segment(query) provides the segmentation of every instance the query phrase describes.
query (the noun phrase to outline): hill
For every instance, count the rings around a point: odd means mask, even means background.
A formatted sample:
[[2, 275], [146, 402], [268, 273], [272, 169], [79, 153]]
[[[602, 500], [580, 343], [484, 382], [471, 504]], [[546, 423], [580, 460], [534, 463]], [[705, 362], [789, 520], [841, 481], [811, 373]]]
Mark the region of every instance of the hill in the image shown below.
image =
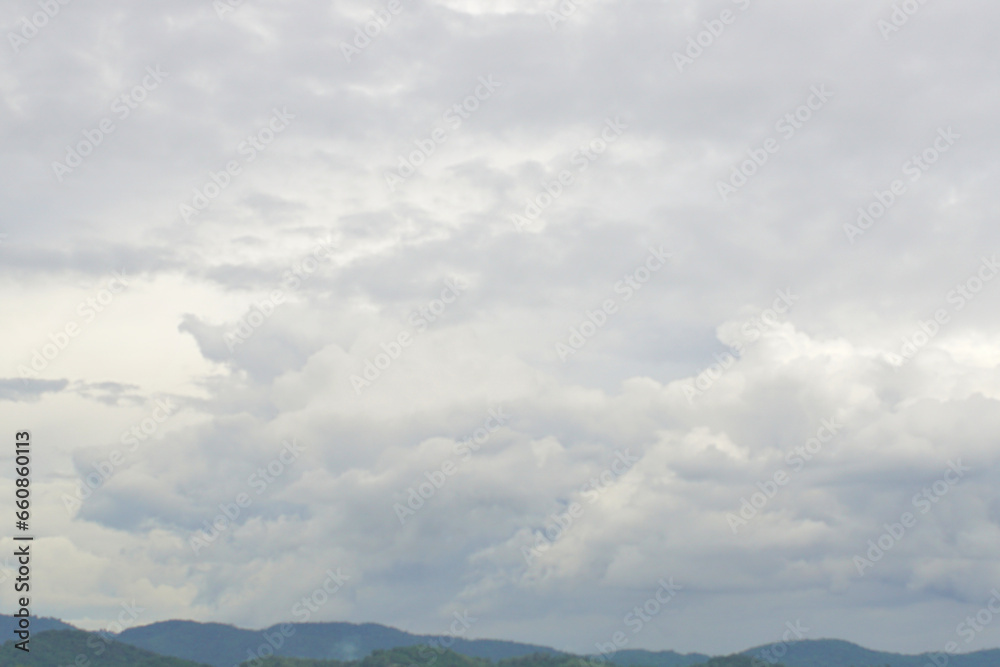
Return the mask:
[[[635, 667], [693, 667], [707, 662], [712, 656], [698, 653], [682, 654], [672, 651], [663, 651], [657, 652], [638, 649], [629, 649], [627, 650], [619, 650], [610, 657], [610, 662], [620, 666]], [[599, 660], [600, 656], [591, 656]]]
[[106, 641], [97, 634], [75, 630], [49, 630], [33, 635], [30, 641], [30, 652], [26, 653], [15, 648], [13, 640], [7, 641], [0, 649], [0, 665], [7, 667], [62, 667], [66, 665], [113, 667], [204, 667], [204, 664], [160, 655], [115, 641]]
[[735, 655], [712, 658], [698, 667], [761, 667], [762, 664], [772, 667], [786, 667], [781, 663], [772, 663], [750, 656], [743, 654], [737, 654]]
[[[971, 653], [943, 656], [932, 653], [925, 653], [917, 655], [907, 655], [870, 650], [846, 641], [829, 639], [793, 641], [786, 644], [786, 651], [781, 657], [781, 661], [791, 667], [886, 667], [924, 667], [937, 664], [946, 659], [948, 667], [995, 667], [1000, 664], [1000, 649], [985, 650]], [[772, 648], [779, 645], [767, 645], [744, 651], [744, 655], [759, 655], [762, 650]]]
[[[1000, 648], [947, 656], [947, 664], [940, 654], [905, 655], [871, 650], [846, 641], [826, 639], [797, 641], [756, 647], [732, 656], [715, 658], [700, 653], [682, 654], [671, 651], [621, 650], [606, 660], [598, 656], [574, 656], [547, 647], [500, 640], [473, 640], [413, 634], [379, 624], [325, 623], [288, 624], [261, 630], [248, 630], [225, 624], [172, 620], [129, 629], [117, 635], [100, 659], [93, 655], [103, 643], [100, 636], [79, 631], [57, 618], [32, 618], [32, 652], [28, 659], [9, 642], [0, 649], [0, 665], [71, 665], [79, 654], [90, 660], [89, 665], [185, 665], [200, 664], [216, 667], [230, 667], [264, 655], [275, 659], [257, 664], [310, 666], [331, 665], [338, 667], [591, 667], [595, 665], [630, 667], [741, 667], [741, 661], [753, 667], [773, 666], [772, 660], [779, 660], [787, 667], [921, 667], [942, 663], [950, 667], [997, 667], [1000, 663]], [[0, 614], [0, 631], [11, 637], [17, 619]], [[136, 653], [122, 653], [130, 649], [142, 649]]]
[[429, 651], [447, 646], [456, 653], [470, 657], [496, 660], [533, 654], [560, 654], [553, 648], [497, 640], [469, 640], [451, 637], [413, 634], [377, 624], [325, 623], [299, 623], [273, 626], [264, 630], [253, 631], [222, 624], [185, 621], [167, 621], [125, 630], [116, 637], [121, 641], [154, 652], [192, 660], [199, 660], [215, 667], [230, 667], [257, 655], [283, 657], [294, 657], [343, 661], [358, 660], [370, 655], [373, 651], [427, 645]]
[[[398, 649], [390, 651], [378, 651], [368, 658], [360, 661], [347, 663], [335, 661], [287, 658], [270, 658], [252, 663], [247, 661], [241, 667], [407, 667], [415, 666], [428, 667], [433, 664], [437, 667], [601, 667], [609, 663], [582, 657], [569, 655], [536, 654], [504, 660], [494, 663], [479, 659], [464, 657], [449, 651], [438, 654], [437, 662], [427, 662], [424, 649], [429, 647], [413, 647], [406, 649]], [[705, 661], [692, 665], [692, 667], [759, 667], [749, 655], [733, 655], [724, 657], [709, 658]], [[779, 663], [772, 667], [786, 667]]]
[[[29, 616], [32, 635], [50, 630], [78, 630], [74, 627], [56, 618]], [[4, 615], [0, 615], [0, 636], [4, 641], [11, 636], [18, 625], [18, 619], [13, 616]]]
[[349, 662], [278, 657], [274, 657], [254, 662], [247, 661], [240, 667], [603, 667], [606, 663], [601, 663], [577, 656], [564, 654], [540, 653], [505, 659], [495, 662], [482, 658], [465, 656], [450, 650], [439, 650], [426, 645], [385, 650], [378, 650], [362, 660]]

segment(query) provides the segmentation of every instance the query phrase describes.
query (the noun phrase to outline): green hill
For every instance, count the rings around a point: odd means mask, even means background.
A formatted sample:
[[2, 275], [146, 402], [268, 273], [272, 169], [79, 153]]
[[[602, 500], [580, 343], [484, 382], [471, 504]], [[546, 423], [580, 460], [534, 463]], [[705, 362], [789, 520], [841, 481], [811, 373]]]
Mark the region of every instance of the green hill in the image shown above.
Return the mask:
[[97, 634], [76, 630], [49, 630], [32, 636], [29, 646], [31, 651], [27, 653], [15, 648], [13, 640], [7, 641], [0, 649], [0, 664], [4, 667], [62, 667], [68, 665], [111, 667], [205, 667], [203, 663], [198, 663], [171, 657], [167, 657], [115, 641], [107, 641]]
[[[340, 622], [287, 624], [293, 630], [289, 636], [282, 634], [280, 625], [262, 630], [248, 630], [224, 624], [174, 620], [127, 629], [117, 636], [120, 641], [158, 653], [204, 662], [215, 667], [230, 667], [250, 659], [249, 652], [264, 648], [266, 656], [274, 645], [275, 657], [296, 657], [323, 660], [351, 661], [363, 659], [374, 651], [428, 645], [425, 651], [434, 651], [431, 646], [447, 645], [455, 652], [465, 656], [495, 660], [538, 653], [560, 654], [556, 650], [546, 647], [499, 640], [471, 640], [453, 637], [411, 634], [397, 629], [372, 623], [358, 624]], [[424, 665], [428, 657], [415, 664]]]
[[[252, 663], [247, 661], [241, 667], [429, 667], [504, 667], [604, 667], [607, 663], [577, 656], [565, 655], [537, 654], [504, 660], [494, 663], [481, 659], [465, 657], [450, 651], [436, 652], [427, 646], [375, 652], [361, 661], [351, 662], [328, 661], [308, 659], [272, 657]], [[729, 656], [712, 658], [691, 667], [760, 667], [751, 656], [737, 654]], [[785, 667], [781, 663], [769, 667]], [[431, 655], [436, 658], [432, 661], [428, 660]]]
[[609, 658], [609, 662], [622, 666], [631, 667], [693, 667], [709, 660], [712, 656], [698, 653], [682, 654], [672, 651], [651, 651], [639, 649], [623, 649], [616, 652]]
[[[904, 655], [871, 650], [845, 641], [824, 639], [795, 641], [753, 648], [734, 655], [720, 657], [664, 651], [622, 650], [607, 659], [572, 655], [544, 647], [499, 640], [478, 640], [414, 635], [378, 624], [322, 623], [292, 624], [254, 631], [223, 624], [171, 621], [130, 629], [118, 635], [103, 635], [73, 630], [40, 630], [47, 627], [56, 628], [71, 627], [56, 619], [34, 619], [30, 655], [15, 649], [12, 640], [0, 647], [0, 667], [78, 667], [120, 666], [157, 667], [230, 667], [239, 664], [267, 667], [762, 667], [779, 667], [768, 659], [778, 655], [784, 667], [923, 667], [940, 662], [946, 657], [932, 654]], [[947, 667], [997, 667], [1000, 663], [1000, 649], [947, 656]], [[246, 661], [258, 652], [278, 654], [252, 663]], [[0, 616], [0, 627], [12, 625], [13, 618]]]
[[[757, 666], [766, 665], [774, 667], [771, 656], [780, 656], [781, 663], [787, 667], [931, 667], [942, 662], [943, 656], [932, 654], [907, 655], [871, 650], [846, 641], [826, 639], [792, 641], [782, 644], [769, 644], [745, 650], [739, 654], [751, 660], [755, 657], [761, 658]], [[611, 656], [611, 662], [621, 667], [700, 667], [713, 664], [708, 657], [696, 654], [682, 655], [672, 651], [656, 652], [637, 650], [622, 650]], [[947, 656], [947, 667], [997, 667], [1000, 663], [1000, 649], [990, 649], [970, 653]]]
[[349, 662], [281, 657], [273, 657], [255, 662], [245, 662], [242, 667], [607, 667], [604, 663], [597, 662], [577, 656], [540, 653], [513, 658], [504, 659], [494, 663], [488, 659], [465, 656], [450, 650], [436, 649], [426, 645], [384, 650], [376, 650], [370, 655], [358, 661]]
[[761, 663], [775, 667], [786, 667], [781, 663], [772, 663], [744, 654], [737, 654], [735, 655], [712, 658], [696, 667], [760, 667]]
[[259, 660], [258, 662], [248, 662], [242, 663], [241, 667], [249, 666], [254, 667], [333, 667], [346, 664], [342, 662], [330, 660], [321, 660], [306, 658], [271, 657]]
[[[791, 641], [786, 644], [784, 653], [781, 658], [782, 662], [791, 667], [922, 667], [938, 664], [945, 659], [948, 667], [995, 667], [1000, 664], [1000, 650], [996, 649], [976, 651], [972, 653], [944, 656], [925, 653], [917, 655], [905, 655], [871, 650], [846, 641], [829, 639]], [[762, 649], [773, 648], [774, 644], [744, 651], [743, 655], [759, 655]]]

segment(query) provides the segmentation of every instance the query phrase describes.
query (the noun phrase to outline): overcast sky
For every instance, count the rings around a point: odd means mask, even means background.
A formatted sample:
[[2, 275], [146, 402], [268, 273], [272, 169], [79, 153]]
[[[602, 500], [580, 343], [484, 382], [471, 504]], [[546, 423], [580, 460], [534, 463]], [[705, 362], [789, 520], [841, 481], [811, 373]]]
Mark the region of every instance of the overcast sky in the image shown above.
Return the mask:
[[[105, 2], [100, 4], [15, 1], [0, 8], [6, 43], [0, 49], [0, 262], [5, 320], [0, 359], [0, 414], [7, 436], [31, 428], [34, 445], [34, 611], [91, 628], [107, 627], [132, 600], [145, 610], [132, 625], [179, 617], [256, 628], [302, 618], [293, 607], [339, 569], [347, 582], [307, 619], [376, 622], [424, 633], [448, 633], [456, 612], [475, 618], [465, 636], [521, 640], [587, 653], [621, 633], [622, 647], [722, 653], [776, 640], [797, 621], [808, 638], [835, 637], [899, 652], [1000, 646], [1000, 622], [962, 629], [1000, 585], [1000, 447], [998, 149], [1000, 7], [988, 0], [888, 1], [343, 0]], [[13, 459], [4, 462], [3, 511], [12, 511]]]

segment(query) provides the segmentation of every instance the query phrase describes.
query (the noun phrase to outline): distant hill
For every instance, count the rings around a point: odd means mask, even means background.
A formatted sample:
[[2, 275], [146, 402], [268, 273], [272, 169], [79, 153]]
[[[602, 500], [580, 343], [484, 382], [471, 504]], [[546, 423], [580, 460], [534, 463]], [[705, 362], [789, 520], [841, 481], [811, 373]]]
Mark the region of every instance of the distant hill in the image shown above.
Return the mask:
[[[698, 653], [682, 654], [671, 651], [656, 652], [638, 649], [631, 649], [627, 650], [619, 650], [610, 657], [610, 662], [620, 666], [637, 667], [692, 667], [707, 662], [712, 656]], [[591, 656], [598, 659], [601, 656]]]
[[[697, 653], [683, 654], [672, 651], [621, 650], [606, 661], [599, 656], [575, 656], [547, 647], [500, 640], [471, 640], [429, 635], [416, 635], [378, 624], [326, 623], [287, 624], [288, 636], [281, 634], [281, 625], [262, 630], [248, 630], [225, 624], [184, 621], [168, 621], [129, 629], [113, 637], [117, 639], [99, 660], [92, 657], [95, 647], [104, 644], [96, 635], [81, 632], [57, 618], [32, 618], [32, 653], [26, 660], [9, 640], [0, 651], [0, 667], [44, 665], [73, 665], [78, 655], [90, 656], [90, 665], [144, 665], [169, 667], [198, 664], [214, 667], [232, 667], [255, 657], [271, 656], [272, 642], [276, 647], [273, 658], [256, 664], [278, 667], [518, 667], [762, 667], [755, 657], [772, 667], [778, 667], [776, 660], [786, 667], [924, 667], [934, 663], [935, 654], [905, 655], [870, 650], [846, 641], [827, 639], [798, 641], [756, 647], [731, 656], [715, 657]], [[947, 667], [1000, 667], [1000, 648], [948, 656]], [[0, 615], [0, 639], [11, 637], [17, 618]], [[132, 653], [122, 653], [134, 649], [143, 649]], [[450, 651], [444, 648], [450, 640]], [[77, 650], [82, 640], [84, 649]]]
[[30, 652], [26, 653], [15, 648], [13, 639], [0, 646], [0, 664], [4, 667], [57, 667], [81, 665], [99, 665], [103, 667], [204, 667], [204, 664], [159, 655], [115, 641], [105, 641], [94, 634], [78, 630], [51, 630], [32, 635], [29, 645]]
[[[50, 630], [78, 630], [75, 627], [55, 618], [29, 616], [30, 624], [30, 628], [32, 635]], [[18, 620], [15, 616], [0, 615], [0, 642], [5, 641], [12, 636], [14, 631], [18, 625]]]
[[248, 661], [242, 666], [263, 667], [397, 667], [428, 664], [437, 667], [496, 667], [492, 662], [484, 659], [467, 657], [450, 651], [437, 652], [424, 646], [411, 647], [386, 650], [376, 650], [370, 655], [358, 661], [345, 662], [333, 660], [321, 660], [304, 658], [272, 657], [253, 663]]
[[[846, 641], [829, 639], [793, 641], [786, 644], [786, 651], [779, 659], [789, 667], [886, 667], [923, 667], [936, 664], [929, 657], [935, 654], [906, 655], [870, 650]], [[1000, 667], [1000, 648], [972, 653], [947, 656], [947, 667]], [[761, 650], [781, 646], [772, 644], [744, 651], [743, 655], [760, 655]]]
[[256, 663], [243, 663], [240, 667], [337, 667], [346, 664], [338, 661], [303, 658], [277, 657], [271, 657]]
[[[766, 665], [775, 666], [770, 660], [778, 660], [787, 667], [893, 667], [925, 667], [936, 664], [931, 660], [932, 653], [907, 655], [870, 650], [843, 640], [822, 639], [818, 640], [801, 640], [780, 644], [762, 645], [739, 653], [749, 659], [757, 657]], [[700, 654], [679, 654], [673, 651], [654, 652], [641, 650], [621, 650], [612, 656], [610, 661], [621, 667], [699, 667], [703, 664], [713, 665], [709, 656]], [[948, 656], [947, 667], [1000, 667], [1000, 649], [994, 649]]]
[[[597, 663], [586, 658], [567, 654], [539, 653], [501, 660], [495, 663], [487, 659], [465, 656], [449, 650], [438, 651], [426, 645], [375, 651], [369, 656], [359, 661], [347, 662], [290, 658], [271, 658], [255, 663], [252, 667], [600, 667], [601, 663]], [[252, 663], [248, 662], [241, 667], [250, 667]]]
[[580, 656], [565, 654], [535, 654], [498, 661], [495, 667], [599, 667], [607, 663]]
[[[755, 660], [754, 657], [742, 654], [712, 658], [697, 667], [760, 667], [760, 659]], [[773, 663], [765, 660], [764, 664], [771, 665], [771, 667], [788, 667], [782, 663]]]
[[[583, 657], [568, 655], [536, 654], [522, 657], [502, 660], [494, 664], [484, 660], [462, 656], [449, 651], [438, 655], [438, 661], [431, 663], [426, 662], [426, 656], [421, 654], [421, 647], [386, 651], [378, 651], [369, 657], [357, 662], [345, 662], [289, 658], [270, 658], [252, 665], [248, 661], [240, 667], [402, 667], [406, 666], [463, 667], [599, 667], [608, 663]], [[741, 655], [709, 658], [693, 667], [756, 667], [751, 656]], [[776, 664], [772, 667], [786, 667], [781, 664]]]
[[218, 667], [230, 667], [247, 659], [249, 648], [255, 649], [265, 641], [260, 633], [224, 624], [174, 620], [128, 629], [117, 635], [118, 641], [157, 653], [201, 662]]
[[[246, 630], [223, 624], [182, 621], [168, 621], [127, 629], [118, 635], [119, 641], [162, 654], [202, 661], [214, 667], [230, 667], [250, 658], [249, 652], [275, 644], [274, 656], [282, 656], [345, 661], [362, 659], [374, 651], [419, 645], [444, 646], [451, 642], [450, 649], [459, 654], [471, 657], [498, 660], [537, 653], [561, 654], [552, 648], [499, 640], [473, 640], [431, 635], [416, 635], [378, 624], [324, 623], [303, 623], [289, 624], [295, 631], [288, 637], [283, 636], [279, 624], [263, 631]], [[269, 644], [266, 636], [274, 637], [274, 641]], [[271, 655], [267, 650], [262, 655]]]

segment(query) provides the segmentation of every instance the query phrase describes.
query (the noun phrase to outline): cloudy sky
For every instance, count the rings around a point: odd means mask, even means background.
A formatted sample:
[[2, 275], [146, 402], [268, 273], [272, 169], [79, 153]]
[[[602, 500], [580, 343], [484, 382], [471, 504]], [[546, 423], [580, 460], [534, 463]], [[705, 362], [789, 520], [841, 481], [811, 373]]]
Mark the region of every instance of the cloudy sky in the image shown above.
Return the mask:
[[[587, 653], [621, 633], [624, 647], [722, 653], [780, 639], [788, 623], [879, 649], [918, 652], [957, 642], [963, 651], [1000, 646], [1000, 623], [962, 628], [1000, 585], [1000, 471], [999, 272], [997, 4], [986, 0], [939, 2], [752, 0], [344, 0], [107, 2], [100, 4], [14, 1], [0, 8], [6, 43], [0, 50], [0, 276], [6, 320], [0, 352], [0, 415], [6, 433], [33, 432], [34, 611], [91, 628], [107, 627], [132, 600], [144, 610], [133, 624], [180, 617], [256, 628], [295, 619], [294, 605], [339, 570], [347, 582], [307, 619], [383, 623], [416, 632], [446, 633], [457, 612], [475, 618], [465, 636], [516, 639]], [[13, 447], [4, 455], [2, 509], [13, 510]]]

